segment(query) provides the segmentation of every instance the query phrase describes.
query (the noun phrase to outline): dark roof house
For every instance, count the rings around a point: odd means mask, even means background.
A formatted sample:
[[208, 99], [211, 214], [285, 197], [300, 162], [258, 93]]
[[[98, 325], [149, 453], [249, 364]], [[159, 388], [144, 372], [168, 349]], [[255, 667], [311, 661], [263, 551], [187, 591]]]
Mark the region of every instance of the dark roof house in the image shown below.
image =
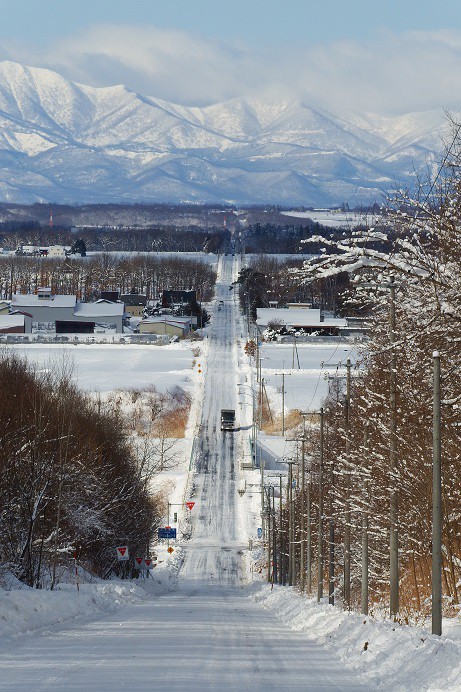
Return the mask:
[[163, 290], [162, 293], [162, 307], [170, 307], [177, 304], [196, 302], [196, 290]]

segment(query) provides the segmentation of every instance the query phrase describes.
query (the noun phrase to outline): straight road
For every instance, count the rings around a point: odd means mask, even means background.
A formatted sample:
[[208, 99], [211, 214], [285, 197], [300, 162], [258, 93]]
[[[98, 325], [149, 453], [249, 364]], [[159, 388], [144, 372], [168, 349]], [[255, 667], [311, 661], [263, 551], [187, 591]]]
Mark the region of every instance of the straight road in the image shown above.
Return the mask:
[[[123, 607], [114, 614], [70, 628], [29, 637], [0, 649], [0, 689], [36, 691], [45, 690], [238, 690], [242, 692], [261, 690], [352, 690], [365, 689], [341, 661], [325, 648], [306, 641], [305, 637], [285, 627], [271, 614], [248, 597], [247, 575], [244, 568], [237, 488], [239, 452], [236, 434], [220, 432], [219, 417], [221, 408], [237, 408], [237, 361], [238, 307], [229, 286], [236, 277], [237, 261], [229, 257], [221, 260], [210, 335], [200, 432], [197, 448], [195, 487], [197, 504], [192, 514], [192, 533], [176, 592], [138, 605]], [[225, 301], [219, 310], [219, 300]]]

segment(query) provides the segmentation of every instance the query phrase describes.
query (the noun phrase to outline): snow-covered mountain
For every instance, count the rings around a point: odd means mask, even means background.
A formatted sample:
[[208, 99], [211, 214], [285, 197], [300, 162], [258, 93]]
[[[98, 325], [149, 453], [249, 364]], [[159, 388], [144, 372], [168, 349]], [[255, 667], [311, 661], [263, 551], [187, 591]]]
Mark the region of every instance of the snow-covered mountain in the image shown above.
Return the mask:
[[445, 120], [443, 110], [412, 114], [393, 119], [370, 115], [334, 115], [298, 102], [267, 103], [255, 100], [236, 99], [202, 108], [181, 106], [133, 92], [123, 86], [96, 88], [70, 82], [55, 72], [0, 61], [0, 200], [25, 203], [40, 201], [69, 203], [98, 202], [183, 202], [276, 203], [290, 205], [328, 205], [345, 202], [351, 205], [381, 200], [383, 192], [399, 183], [410, 184], [416, 172], [425, 170], [439, 159], [442, 146], [441, 135]]

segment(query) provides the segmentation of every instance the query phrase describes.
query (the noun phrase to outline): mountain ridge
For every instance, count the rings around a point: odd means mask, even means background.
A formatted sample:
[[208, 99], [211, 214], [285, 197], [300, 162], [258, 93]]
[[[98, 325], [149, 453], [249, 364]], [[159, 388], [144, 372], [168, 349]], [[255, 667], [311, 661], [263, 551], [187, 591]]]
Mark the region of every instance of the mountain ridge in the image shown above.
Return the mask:
[[248, 204], [275, 203], [288, 205], [325, 206], [346, 202], [351, 206], [378, 201], [394, 187], [395, 182], [410, 187], [417, 173], [438, 162], [442, 148], [443, 110], [388, 118], [374, 114], [334, 114], [298, 101], [268, 101], [238, 98], [204, 107], [184, 106], [137, 93], [124, 86], [93, 87], [69, 81], [56, 72], [7, 61], [0, 62], [0, 201], [23, 203], [42, 202], [76, 203], [139, 202], [180, 202]]

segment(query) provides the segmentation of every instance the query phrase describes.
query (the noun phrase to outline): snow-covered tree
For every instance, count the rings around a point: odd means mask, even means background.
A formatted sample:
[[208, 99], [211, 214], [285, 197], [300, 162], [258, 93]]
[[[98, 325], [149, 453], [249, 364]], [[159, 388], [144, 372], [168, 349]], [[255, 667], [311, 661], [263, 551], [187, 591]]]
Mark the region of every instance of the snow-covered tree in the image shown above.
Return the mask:
[[[327, 403], [330, 429], [334, 431], [331, 461], [334, 467], [329, 490], [339, 527], [339, 539], [344, 535], [347, 505], [351, 510], [353, 584], [360, 585], [360, 515], [366, 510], [370, 518], [372, 585], [373, 599], [377, 601], [388, 598], [390, 499], [394, 492], [398, 499], [398, 524], [400, 559], [400, 595], [401, 611], [423, 608], [430, 591], [432, 420], [432, 356], [434, 351], [440, 351], [442, 366], [442, 391], [443, 527], [444, 591], [450, 602], [458, 603], [461, 556], [461, 497], [461, 356], [461, 222], [460, 127], [454, 124], [454, 135], [437, 176], [414, 196], [405, 191], [394, 197], [381, 227], [357, 231], [335, 243], [326, 238], [316, 238], [325, 248], [325, 252], [305, 264], [297, 277], [306, 282], [347, 271], [353, 276], [355, 291], [349, 298], [370, 317], [371, 329], [359, 371], [353, 379], [349, 428], [344, 425], [344, 395]], [[390, 320], [390, 308], [395, 310], [395, 326]], [[395, 388], [395, 404], [391, 397], [392, 381]]]

